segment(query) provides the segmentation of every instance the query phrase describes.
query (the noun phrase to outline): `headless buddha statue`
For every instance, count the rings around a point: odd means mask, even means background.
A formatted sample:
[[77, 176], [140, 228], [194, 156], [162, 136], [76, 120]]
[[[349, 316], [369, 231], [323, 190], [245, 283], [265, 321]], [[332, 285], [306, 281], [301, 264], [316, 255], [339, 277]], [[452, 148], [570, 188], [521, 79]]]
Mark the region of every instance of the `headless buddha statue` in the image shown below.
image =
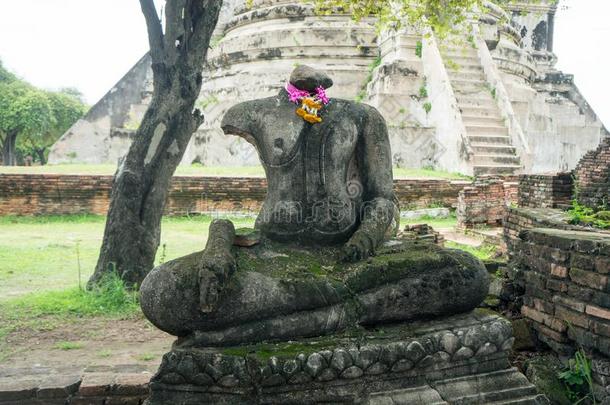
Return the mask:
[[164, 264], [152, 270], [141, 286], [141, 305], [147, 318], [160, 329], [180, 337], [177, 344], [187, 346], [215, 346], [323, 335], [350, 328], [453, 314], [473, 309], [486, 297], [488, 288], [487, 272], [481, 263], [469, 254], [424, 243], [415, 243], [391, 239], [398, 227], [399, 212], [393, 192], [391, 151], [385, 121], [376, 109], [368, 105], [340, 99], [328, 99], [325, 91], [334, 84], [326, 74], [306, 66], [298, 66], [287, 84], [276, 96], [237, 104], [228, 111], [221, 122], [225, 134], [241, 136], [257, 149], [268, 180], [267, 196], [255, 224], [258, 237], [252, 247], [236, 246], [234, 225], [228, 220], [215, 220], [210, 226], [206, 250]]

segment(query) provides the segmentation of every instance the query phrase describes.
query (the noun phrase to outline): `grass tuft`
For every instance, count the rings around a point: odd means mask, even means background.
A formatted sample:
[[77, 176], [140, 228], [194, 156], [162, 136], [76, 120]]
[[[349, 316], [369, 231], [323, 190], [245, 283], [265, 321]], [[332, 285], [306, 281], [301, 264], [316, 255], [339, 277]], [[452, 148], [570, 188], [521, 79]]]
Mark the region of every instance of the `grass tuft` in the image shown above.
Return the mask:
[[124, 283], [116, 273], [108, 273], [97, 286], [90, 290], [85, 290], [75, 287], [64, 290], [33, 293], [12, 299], [0, 304], [0, 308], [6, 314], [15, 319], [29, 318], [49, 315], [70, 316], [94, 316], [98, 315], [111, 316], [129, 316], [139, 312], [138, 293], [127, 289]]
[[81, 343], [75, 342], [59, 342], [54, 346], [57, 348], [61, 350], [74, 350], [83, 348], [85, 346]]
[[473, 255], [479, 259], [483, 261], [490, 260], [496, 257], [497, 250], [496, 246], [484, 244], [484, 245], [477, 247], [462, 244], [451, 241], [445, 241], [445, 247], [465, 251]]

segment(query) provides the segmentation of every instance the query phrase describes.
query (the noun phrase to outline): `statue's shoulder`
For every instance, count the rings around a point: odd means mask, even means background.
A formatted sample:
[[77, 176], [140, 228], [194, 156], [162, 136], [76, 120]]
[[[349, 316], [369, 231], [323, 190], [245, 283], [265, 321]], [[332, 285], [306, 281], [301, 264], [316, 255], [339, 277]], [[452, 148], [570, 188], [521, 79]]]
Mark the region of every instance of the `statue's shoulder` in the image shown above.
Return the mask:
[[361, 102], [350, 100], [338, 98], [333, 98], [332, 102], [334, 105], [334, 109], [338, 110], [342, 110], [346, 111], [349, 116], [353, 119], [362, 120], [372, 120], [381, 121], [385, 122], [385, 120], [379, 111], [374, 107], [368, 104]]
[[280, 105], [281, 99], [277, 96], [272, 96], [270, 97], [246, 101], [238, 103], [229, 108], [224, 115], [221, 123], [221, 127], [226, 134], [231, 134], [240, 135], [244, 133], [252, 133], [251, 128], [250, 128], [260, 113]]

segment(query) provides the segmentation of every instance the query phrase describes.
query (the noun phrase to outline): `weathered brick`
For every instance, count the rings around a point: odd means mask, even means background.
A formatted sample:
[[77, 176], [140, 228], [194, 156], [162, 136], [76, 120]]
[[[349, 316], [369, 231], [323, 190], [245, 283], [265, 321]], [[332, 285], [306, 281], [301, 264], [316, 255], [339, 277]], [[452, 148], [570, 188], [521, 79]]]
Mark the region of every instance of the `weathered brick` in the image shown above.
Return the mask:
[[121, 396], [115, 397], [111, 396], [106, 398], [104, 405], [140, 405], [147, 396]]
[[0, 402], [19, 401], [34, 397], [40, 381], [36, 379], [28, 379], [22, 380], [11, 378], [2, 378], [0, 381]]
[[559, 304], [563, 306], [571, 309], [578, 312], [584, 312], [586, 304], [584, 303], [568, 297], [559, 295], [553, 296], [553, 301], [555, 304]]
[[590, 320], [590, 324], [589, 326], [591, 331], [596, 334], [601, 335], [608, 337], [610, 337], [610, 323], [605, 322], [598, 320], [592, 319]]
[[584, 313], [572, 311], [568, 309], [558, 305], [556, 308], [556, 317], [565, 321], [570, 325], [574, 325], [587, 329], [589, 326], [589, 319]]
[[540, 323], [534, 322], [532, 326], [538, 333], [543, 335], [557, 342], [564, 343], [568, 342], [568, 340], [564, 333], [559, 332], [552, 329]]
[[551, 271], [550, 271], [553, 276], [561, 278], [566, 278], [568, 275], [568, 269], [564, 266], [558, 265], [554, 263], [551, 263]]
[[575, 267], [584, 270], [591, 271], [595, 271], [595, 260], [589, 255], [585, 255], [578, 253], [571, 254], [570, 267]]
[[116, 376], [115, 383], [113, 390], [114, 395], [119, 395], [133, 396], [146, 395], [148, 392], [148, 385], [152, 375], [149, 373], [130, 373], [128, 374], [119, 374]]
[[610, 258], [606, 257], [597, 257], [595, 260], [595, 271], [601, 274], [606, 274], [610, 273]]
[[78, 391], [78, 395], [81, 397], [85, 397], [89, 396], [93, 397], [104, 396], [111, 392], [115, 379], [115, 375], [111, 373], [85, 373]]
[[534, 298], [533, 300], [534, 308], [539, 311], [544, 312], [548, 314], [553, 315], [554, 311], [554, 305], [551, 303], [538, 298]]
[[591, 305], [587, 305], [586, 308], [585, 312], [590, 315], [600, 318], [608, 320], [610, 320], [610, 310], [598, 307]]
[[570, 278], [574, 282], [587, 287], [598, 290], [605, 291], [608, 285], [608, 277], [597, 273], [583, 270], [576, 268], [571, 268], [569, 272]]
[[563, 281], [558, 280], [548, 279], [546, 284], [548, 289], [553, 291], [562, 292], [567, 292], [568, 290], [568, 283]]
[[37, 398], [42, 399], [62, 398], [66, 398], [77, 391], [81, 381], [81, 376], [50, 376], [43, 380], [39, 386], [36, 394]]
[[568, 290], [567, 294], [571, 297], [573, 297], [579, 301], [588, 302], [592, 300], [593, 294], [596, 293], [592, 290], [574, 283], [569, 283]]
[[105, 405], [105, 397], [83, 397], [77, 396], [72, 398], [71, 397], [69, 404], [72, 405]]

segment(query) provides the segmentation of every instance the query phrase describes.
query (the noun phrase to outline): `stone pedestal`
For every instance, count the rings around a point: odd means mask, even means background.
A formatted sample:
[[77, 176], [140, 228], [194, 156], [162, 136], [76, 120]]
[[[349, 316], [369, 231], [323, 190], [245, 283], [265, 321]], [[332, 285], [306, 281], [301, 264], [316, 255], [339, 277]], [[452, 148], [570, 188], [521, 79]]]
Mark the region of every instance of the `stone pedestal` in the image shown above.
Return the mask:
[[545, 397], [539, 395], [523, 375], [509, 365], [507, 354], [513, 344], [512, 331], [509, 322], [499, 316], [479, 310], [473, 312], [434, 321], [383, 326], [373, 329], [352, 330], [341, 334], [281, 343], [264, 343], [255, 345], [217, 348], [175, 348], [165, 355], [159, 370], [151, 381], [148, 405], [207, 404], [287, 404], [340, 403], [383, 404], [505, 403], [536, 404], [548, 403]]

